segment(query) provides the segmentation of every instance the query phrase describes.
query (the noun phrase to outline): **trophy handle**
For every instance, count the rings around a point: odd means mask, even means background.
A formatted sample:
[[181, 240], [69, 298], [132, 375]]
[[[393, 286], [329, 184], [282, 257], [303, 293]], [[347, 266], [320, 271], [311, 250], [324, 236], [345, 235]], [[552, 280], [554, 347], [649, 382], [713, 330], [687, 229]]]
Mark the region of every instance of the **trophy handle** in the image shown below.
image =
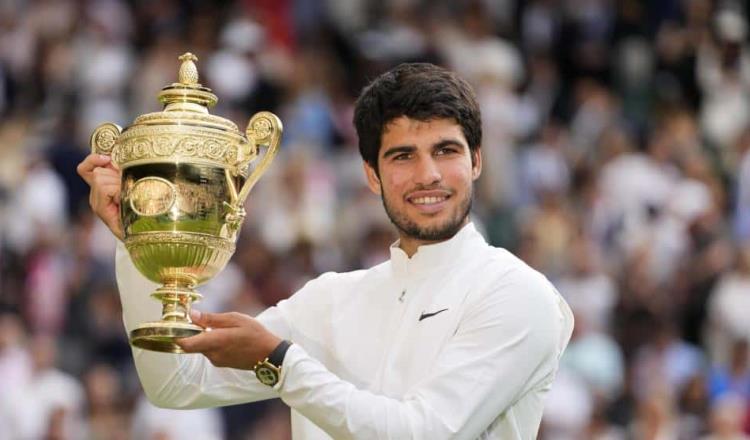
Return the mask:
[[239, 205], [243, 205], [250, 191], [258, 180], [266, 170], [277, 153], [283, 130], [283, 126], [281, 120], [274, 114], [270, 112], [264, 111], [255, 114], [250, 120], [246, 129], [246, 134], [250, 142], [253, 143], [256, 150], [262, 145], [269, 145], [260, 163], [255, 168], [245, 182], [240, 191], [237, 197]]
[[91, 153], [106, 155], [112, 157], [113, 161], [115, 161], [114, 148], [121, 133], [122, 129], [119, 125], [107, 122], [100, 125], [94, 130], [90, 138]]

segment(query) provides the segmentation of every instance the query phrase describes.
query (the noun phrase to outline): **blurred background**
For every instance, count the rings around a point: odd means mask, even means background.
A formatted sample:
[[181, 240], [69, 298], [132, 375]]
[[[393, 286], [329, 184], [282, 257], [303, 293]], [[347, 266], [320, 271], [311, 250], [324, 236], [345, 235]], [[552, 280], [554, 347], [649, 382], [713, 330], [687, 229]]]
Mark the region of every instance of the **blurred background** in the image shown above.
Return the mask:
[[171, 411], [154, 408], [143, 399], [124, 333], [113, 271], [114, 238], [89, 210], [87, 188], [74, 169], [88, 151], [88, 136], [96, 125], [108, 121], [127, 126], [139, 114], [161, 110], [155, 98], [160, 88], [176, 80], [179, 55], [188, 50], [198, 55], [202, 83], [212, 88], [221, 100], [212, 113], [228, 117], [243, 128], [254, 111], [272, 110], [285, 124], [284, 144], [277, 160], [249, 197], [247, 219], [235, 256], [226, 270], [204, 288], [203, 311], [237, 310], [254, 315], [287, 296], [318, 273], [367, 267], [385, 260], [394, 234], [377, 198], [366, 190], [351, 120], [354, 100], [363, 85], [383, 71], [403, 61], [430, 61], [456, 70], [475, 86], [484, 117], [484, 172], [476, 187], [473, 219], [492, 244], [508, 248], [551, 279], [576, 312], [576, 329], [547, 402], [540, 439], [745, 439], [750, 431], [750, 363], [750, 59], [747, 2], [708, 0], [465, 0], [261, 0], [249, 1], [1, 0], [0, 5], [0, 439], [289, 439], [288, 410], [278, 401], [199, 411]]

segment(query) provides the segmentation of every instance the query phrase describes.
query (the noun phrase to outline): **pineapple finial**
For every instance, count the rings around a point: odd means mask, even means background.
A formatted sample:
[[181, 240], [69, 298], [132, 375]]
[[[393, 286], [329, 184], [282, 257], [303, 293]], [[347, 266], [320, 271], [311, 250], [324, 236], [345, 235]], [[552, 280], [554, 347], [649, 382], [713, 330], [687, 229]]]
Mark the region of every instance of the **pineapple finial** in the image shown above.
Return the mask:
[[180, 83], [187, 85], [194, 85], [198, 83], [198, 77], [199, 79], [197, 68], [194, 62], [198, 60], [197, 56], [189, 52], [187, 52], [178, 58], [182, 63], [178, 72], [178, 79]]

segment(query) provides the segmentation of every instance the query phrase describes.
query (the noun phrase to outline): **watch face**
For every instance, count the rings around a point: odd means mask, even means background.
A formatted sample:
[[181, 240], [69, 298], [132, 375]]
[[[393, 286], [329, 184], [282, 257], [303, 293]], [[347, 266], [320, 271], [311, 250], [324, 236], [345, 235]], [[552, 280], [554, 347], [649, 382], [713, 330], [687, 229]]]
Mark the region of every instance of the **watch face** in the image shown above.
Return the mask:
[[259, 365], [255, 370], [256, 376], [260, 382], [266, 385], [270, 386], [274, 386], [278, 382], [279, 378], [278, 372], [276, 370], [265, 365]]

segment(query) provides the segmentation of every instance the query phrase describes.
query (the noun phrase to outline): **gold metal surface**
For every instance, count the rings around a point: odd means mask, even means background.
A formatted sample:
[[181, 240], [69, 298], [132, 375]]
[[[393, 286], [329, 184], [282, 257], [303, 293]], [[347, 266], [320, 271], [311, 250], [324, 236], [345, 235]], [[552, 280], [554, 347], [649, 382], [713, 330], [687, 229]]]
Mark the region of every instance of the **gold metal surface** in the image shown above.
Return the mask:
[[177, 193], [173, 184], [167, 180], [160, 177], [154, 177], [150, 176], [139, 179], [133, 186], [130, 192], [130, 207], [137, 215], [148, 217], [156, 216], [167, 213], [173, 207]]
[[112, 123], [104, 123], [97, 127], [92, 134], [90, 141], [93, 153], [108, 155], [111, 154], [116, 142], [122, 131], [122, 129], [119, 125]]
[[[161, 285], [151, 296], [162, 303], [162, 317], [160, 321], [141, 324], [129, 334], [131, 345], [154, 351], [182, 353], [173, 340], [200, 333], [202, 329], [191, 322], [189, 316], [192, 303], [201, 297], [194, 289], [221, 271], [234, 253], [237, 236], [245, 216], [244, 203], [251, 189], [267, 169], [277, 152], [283, 128], [280, 119], [270, 112], [259, 112], [251, 118], [243, 134], [232, 121], [208, 113], [208, 108], [216, 104], [217, 96], [200, 84], [195, 55], [188, 53], [181, 56], [177, 82], [163, 88], [157, 97], [164, 106], [163, 111], [138, 116], [132, 125], [123, 129], [115, 124], [105, 123], [95, 129], [90, 140], [92, 152], [109, 155], [122, 171], [120, 215], [126, 247], [135, 266], [145, 277]], [[254, 164], [262, 147], [264, 151], [259, 163]]]

